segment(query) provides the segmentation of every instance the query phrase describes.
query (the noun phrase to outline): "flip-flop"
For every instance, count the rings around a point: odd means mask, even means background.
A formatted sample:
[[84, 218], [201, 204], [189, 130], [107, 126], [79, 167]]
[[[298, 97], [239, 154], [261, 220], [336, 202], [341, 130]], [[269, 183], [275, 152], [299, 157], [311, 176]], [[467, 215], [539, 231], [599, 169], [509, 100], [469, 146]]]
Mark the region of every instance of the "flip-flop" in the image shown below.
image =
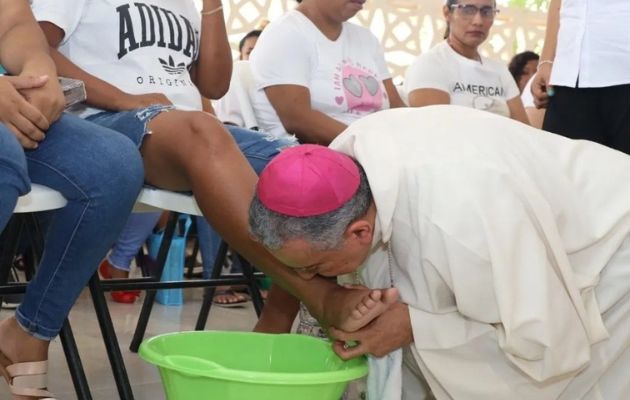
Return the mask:
[[[228, 308], [237, 307], [241, 307], [245, 305], [250, 300], [249, 296], [242, 293], [239, 293], [231, 289], [227, 289], [223, 290], [216, 290], [214, 295], [213, 302], [215, 305]], [[231, 296], [236, 299], [236, 301], [226, 302], [221, 302], [217, 300], [217, 296]]]
[[45, 389], [47, 386], [47, 381], [48, 361], [29, 362], [9, 364], [12, 362], [0, 351], [0, 372], [7, 383], [10, 391], [13, 396], [25, 396], [40, 400], [54, 400], [53, 395]]

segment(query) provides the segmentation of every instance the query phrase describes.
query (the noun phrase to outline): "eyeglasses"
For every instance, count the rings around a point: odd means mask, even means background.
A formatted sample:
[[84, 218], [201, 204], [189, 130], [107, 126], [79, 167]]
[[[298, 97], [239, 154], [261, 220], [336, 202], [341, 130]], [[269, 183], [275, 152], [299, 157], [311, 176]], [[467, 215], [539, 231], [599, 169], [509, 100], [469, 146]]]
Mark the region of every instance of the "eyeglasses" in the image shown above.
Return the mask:
[[450, 6], [452, 10], [457, 10], [460, 15], [466, 18], [472, 18], [478, 13], [485, 19], [494, 19], [495, 15], [500, 11], [492, 6], [485, 6], [479, 7], [475, 5], [471, 4], [455, 4]]

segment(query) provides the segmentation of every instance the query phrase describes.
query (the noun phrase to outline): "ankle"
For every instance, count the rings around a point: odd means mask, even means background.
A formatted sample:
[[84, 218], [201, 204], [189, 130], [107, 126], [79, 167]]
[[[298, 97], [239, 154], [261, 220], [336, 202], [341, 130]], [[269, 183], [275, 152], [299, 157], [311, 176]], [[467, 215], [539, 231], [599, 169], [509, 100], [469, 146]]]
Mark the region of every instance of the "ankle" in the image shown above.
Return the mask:
[[130, 271], [117, 268], [111, 264], [109, 262], [108, 265], [108, 271], [112, 279], [124, 279], [129, 277], [129, 272]]
[[38, 339], [26, 332], [18, 323], [14, 316], [0, 322], [0, 349], [5, 356], [14, 363], [46, 360], [48, 355], [49, 342], [44, 340]]

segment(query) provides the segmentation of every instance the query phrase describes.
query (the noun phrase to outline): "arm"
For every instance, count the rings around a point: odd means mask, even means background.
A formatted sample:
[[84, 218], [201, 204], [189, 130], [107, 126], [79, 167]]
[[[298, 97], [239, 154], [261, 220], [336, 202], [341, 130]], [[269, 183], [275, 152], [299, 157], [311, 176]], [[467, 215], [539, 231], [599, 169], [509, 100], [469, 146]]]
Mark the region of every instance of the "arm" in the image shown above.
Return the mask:
[[163, 94], [157, 93], [138, 95], [132, 95], [124, 92], [112, 85], [86, 72], [56, 50], [64, 37], [65, 33], [61, 28], [49, 22], [41, 22], [40, 26], [46, 37], [51, 48], [51, 55], [61, 76], [78, 79], [84, 82], [87, 95], [86, 103], [97, 108], [116, 111], [128, 110], [145, 107], [154, 104], [172, 104]]
[[[219, 99], [228, 91], [232, 69], [231, 50], [228, 41], [225, 23], [223, 17], [223, 12], [219, 11], [210, 15], [202, 15], [202, 25], [199, 57], [195, 65], [193, 73], [193, 80], [203, 96], [212, 99]], [[214, 10], [221, 6], [221, 0], [204, 0], [202, 13]]]
[[529, 119], [525, 110], [520, 96], [519, 96], [507, 101], [507, 103], [510, 113], [510, 117], [513, 119], [529, 125], [530, 123]]
[[400, 96], [400, 95], [394, 84], [391, 78], [383, 81], [384, 86], [390, 102], [390, 108], [397, 108], [406, 107], [406, 105]]
[[431, 105], [446, 104], [450, 104], [450, 95], [446, 92], [441, 90], [435, 89], [417, 89], [409, 93], [409, 107], [422, 107]]
[[270, 102], [276, 111], [287, 132], [295, 134], [302, 143], [315, 143], [327, 145], [348, 126], [320, 112], [311, 109], [310, 94], [309, 89], [303, 86], [293, 85], [277, 85], [264, 88], [265, 92]]
[[17, 75], [27, 71], [35, 76], [46, 75], [56, 79], [56, 68], [49, 55], [49, 48], [34, 19], [26, 0], [0, 0], [0, 59], [4, 67], [13, 75]]
[[531, 89], [535, 102], [537, 108], [546, 108], [549, 98], [547, 93], [553, 64], [543, 62], [546, 61], [554, 61], [556, 53], [557, 41], [560, 22], [560, 18], [561, 0], [551, 0], [549, 8], [544, 46], [541, 54], [540, 61], [544, 63], [539, 64], [538, 71], [533, 80]]
[[47, 76], [46, 82], [40, 87], [32, 89], [22, 89], [22, 93], [28, 101], [44, 115], [49, 123], [56, 121], [62, 113], [64, 106], [63, 95], [57, 79], [57, 72], [54, 63], [50, 57], [47, 44], [30, 10], [28, 3], [24, 0], [0, 0], [0, 59], [5, 68], [14, 75], [38, 77]]

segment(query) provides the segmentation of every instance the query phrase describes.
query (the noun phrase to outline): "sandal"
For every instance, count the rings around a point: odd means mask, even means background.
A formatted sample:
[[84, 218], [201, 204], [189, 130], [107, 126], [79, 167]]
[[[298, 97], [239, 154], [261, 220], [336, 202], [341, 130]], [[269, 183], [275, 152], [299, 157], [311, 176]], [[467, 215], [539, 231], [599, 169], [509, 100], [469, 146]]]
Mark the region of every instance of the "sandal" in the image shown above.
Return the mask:
[[250, 300], [249, 296], [243, 293], [236, 292], [232, 289], [217, 289], [214, 296], [213, 300], [213, 304], [223, 307], [229, 308], [232, 307], [241, 307]]
[[[133, 304], [140, 295], [140, 290], [131, 290], [129, 291], [112, 291], [111, 294], [112, 299], [118, 303]], [[101, 263], [98, 269], [100, 276], [104, 279], [113, 279], [108, 269], [110, 267], [110, 263], [105, 258]]]
[[10, 391], [13, 396], [23, 396], [30, 397], [41, 400], [54, 400], [53, 395], [45, 389], [47, 386], [47, 381], [48, 361], [28, 362], [11, 364], [11, 361], [0, 351], [0, 372], [7, 383]]

